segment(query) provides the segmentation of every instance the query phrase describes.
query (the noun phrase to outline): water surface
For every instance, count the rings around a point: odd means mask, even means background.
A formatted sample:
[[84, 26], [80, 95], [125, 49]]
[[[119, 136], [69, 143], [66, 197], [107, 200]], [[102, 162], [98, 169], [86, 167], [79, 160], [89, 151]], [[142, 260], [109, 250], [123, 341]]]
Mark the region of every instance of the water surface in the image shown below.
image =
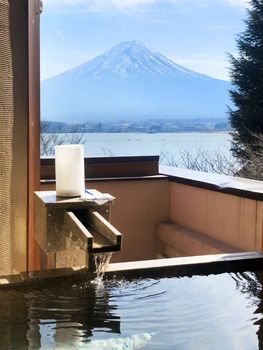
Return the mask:
[[263, 273], [225, 273], [217, 275], [185, 277], [169, 277], [127, 280], [110, 280], [99, 286], [90, 282], [54, 284], [44, 288], [23, 291], [0, 291], [1, 310], [0, 319], [0, 349], [99, 349], [116, 350], [120, 349], [175, 350], [202, 350], [206, 349], [217, 350], [243, 350], [262, 349], [262, 331], [263, 327], [262, 316], [262, 289]]
[[85, 148], [85, 156], [126, 156], [130, 155], [134, 156], [143, 155], [158, 155], [167, 152], [176, 156], [183, 150], [188, 150], [192, 152], [196, 152], [200, 149], [209, 151], [210, 152], [218, 151], [226, 154], [230, 154], [230, 145], [231, 137], [229, 133], [225, 132], [219, 133], [159, 133], [153, 134], [141, 133], [90, 133], [83, 135], [86, 141]]

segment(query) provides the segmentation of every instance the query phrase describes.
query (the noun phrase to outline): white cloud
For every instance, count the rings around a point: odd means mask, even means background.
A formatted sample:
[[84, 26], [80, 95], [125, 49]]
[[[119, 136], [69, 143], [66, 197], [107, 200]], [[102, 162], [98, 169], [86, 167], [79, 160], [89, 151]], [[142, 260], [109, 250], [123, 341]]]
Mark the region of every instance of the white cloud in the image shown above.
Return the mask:
[[[194, 4], [205, 6], [209, 4], [211, 5], [211, 0], [198, 0], [198, 2], [195, 0], [44, 0], [44, 5], [51, 7], [51, 6], [56, 7], [84, 7], [92, 11], [106, 11], [113, 10], [124, 11], [143, 8], [153, 4], [162, 3], [183, 3], [181, 2], [196, 3]], [[242, 7], [247, 7], [249, 0], [212, 0], [221, 3], [225, 3], [226, 5]]]
[[187, 68], [200, 73], [219, 79], [225, 80], [229, 80], [229, 62], [226, 56], [217, 56], [209, 55], [206, 53], [199, 52], [192, 55], [188, 57], [180, 57], [171, 55], [166, 57], [171, 58], [175, 62]]
[[149, 5], [160, 1], [158, 0], [44, 0], [44, 5], [60, 7], [67, 6], [73, 7], [84, 6], [89, 9], [94, 11], [117, 10], [125, 10]]
[[223, 0], [227, 3], [234, 6], [243, 7], [247, 7], [250, 1], [248, 0]]
[[[50, 50], [45, 50], [45, 54], [41, 56], [41, 65], [40, 63], [41, 71], [41, 80], [47, 79], [58, 74], [62, 73], [75, 67], [86, 62], [104, 52], [101, 50], [87, 48], [85, 49], [77, 49], [75, 48], [58, 45]], [[63, 56], [63, 60], [59, 59]]]
[[225, 25], [209, 25], [211, 26], [207, 26], [204, 28], [208, 31], [219, 31], [228, 30], [235, 29], [235, 26]]

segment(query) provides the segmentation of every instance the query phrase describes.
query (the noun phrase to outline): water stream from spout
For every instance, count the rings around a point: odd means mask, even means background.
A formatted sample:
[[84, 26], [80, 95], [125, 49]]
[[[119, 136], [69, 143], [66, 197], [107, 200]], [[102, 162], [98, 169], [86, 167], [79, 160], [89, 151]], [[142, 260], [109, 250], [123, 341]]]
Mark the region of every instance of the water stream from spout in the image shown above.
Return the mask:
[[109, 264], [112, 254], [113, 253], [109, 252], [107, 253], [100, 253], [94, 254], [94, 258], [96, 270], [96, 274], [95, 283], [100, 284], [103, 282], [103, 278]]

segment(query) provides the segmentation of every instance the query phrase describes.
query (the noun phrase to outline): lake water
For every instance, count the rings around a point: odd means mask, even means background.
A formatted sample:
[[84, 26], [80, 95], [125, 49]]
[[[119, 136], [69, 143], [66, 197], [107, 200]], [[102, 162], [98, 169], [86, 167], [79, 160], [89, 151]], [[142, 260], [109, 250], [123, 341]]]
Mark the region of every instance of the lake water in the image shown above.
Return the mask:
[[[82, 140], [80, 134], [44, 134], [46, 149], [41, 151], [42, 156], [52, 156], [54, 149], [54, 145], [64, 143], [85, 143], [85, 157], [118, 156], [148, 156], [159, 155], [161, 164], [198, 169], [194, 163], [203, 163], [203, 159], [208, 159], [210, 163], [215, 163], [226, 164], [227, 168], [232, 169], [232, 159], [230, 150], [231, 142], [231, 135], [227, 132], [212, 132], [208, 133], [202, 132], [195, 132], [191, 133], [156, 133], [152, 134], [146, 133], [87, 133], [82, 135]], [[203, 168], [198, 170], [213, 171], [209, 166], [206, 170]], [[230, 173], [227, 169], [225, 173]]]
[[185, 150], [189, 151], [192, 153], [196, 152], [201, 149], [208, 152], [220, 152], [230, 156], [230, 149], [231, 135], [226, 132], [222, 132], [218, 133], [157, 133], [153, 134], [141, 133], [91, 133], [85, 134], [85, 156], [127, 156], [150, 155], [159, 155], [163, 153], [168, 153], [176, 156]]

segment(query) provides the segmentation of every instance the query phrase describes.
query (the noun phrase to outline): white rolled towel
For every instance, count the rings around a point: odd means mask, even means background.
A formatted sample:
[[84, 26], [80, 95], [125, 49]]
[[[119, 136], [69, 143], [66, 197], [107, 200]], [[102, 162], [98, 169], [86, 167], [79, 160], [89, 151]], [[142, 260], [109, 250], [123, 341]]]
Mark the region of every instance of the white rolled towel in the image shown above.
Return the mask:
[[90, 350], [132, 350], [139, 349], [143, 348], [152, 337], [150, 333], [141, 333], [143, 334], [139, 334], [133, 335], [129, 337], [122, 337], [114, 338], [99, 340], [93, 340], [89, 343], [85, 345], [85, 349]]

